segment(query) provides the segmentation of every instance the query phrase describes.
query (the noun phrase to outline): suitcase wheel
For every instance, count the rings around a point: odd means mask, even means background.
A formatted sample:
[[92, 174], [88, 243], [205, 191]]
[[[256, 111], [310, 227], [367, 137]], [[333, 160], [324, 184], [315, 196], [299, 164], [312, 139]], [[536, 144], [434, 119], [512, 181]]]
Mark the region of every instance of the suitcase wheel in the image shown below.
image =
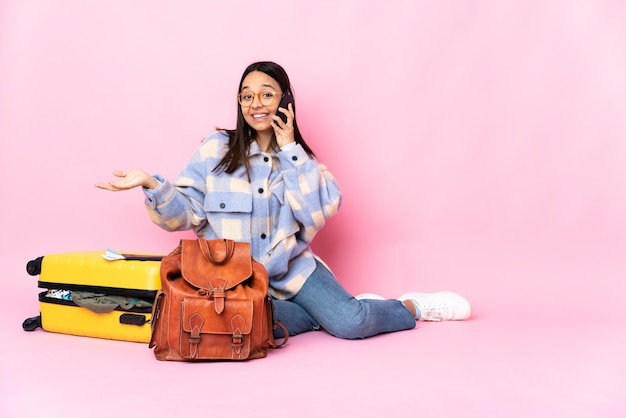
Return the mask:
[[27, 263], [26, 269], [29, 275], [34, 276], [38, 275], [41, 273], [42, 263], [43, 257], [39, 257], [33, 260], [32, 260]]
[[42, 325], [41, 320], [41, 316], [37, 316], [35, 317], [29, 318], [24, 321], [22, 325], [23, 329], [26, 331], [33, 331], [38, 328], [43, 326]]

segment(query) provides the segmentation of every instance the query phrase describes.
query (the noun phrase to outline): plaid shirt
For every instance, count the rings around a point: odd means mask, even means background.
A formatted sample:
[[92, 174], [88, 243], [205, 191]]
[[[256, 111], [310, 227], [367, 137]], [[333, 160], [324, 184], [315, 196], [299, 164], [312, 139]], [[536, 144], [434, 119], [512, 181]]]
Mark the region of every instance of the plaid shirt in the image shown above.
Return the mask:
[[325, 224], [326, 220], [338, 211], [341, 201], [340, 188], [333, 176], [324, 165], [309, 157], [300, 145], [289, 145], [278, 152], [263, 153], [256, 142], [251, 143], [249, 158], [250, 164], [250, 182], [247, 177], [243, 165], [232, 174], [213, 172], [213, 168], [218, 164], [228, 147], [228, 136], [223, 132], [217, 132], [206, 138], [173, 184], [160, 176], [154, 176], [159, 183], [156, 189], [151, 190], [145, 189], [146, 205], [151, 218], [156, 224], [169, 231], [193, 229], [199, 238], [214, 239], [229, 239], [250, 243], [253, 258], [264, 265], [268, 272], [272, 296], [278, 299], [289, 299], [299, 291], [316, 266], [314, 255], [309, 245], [316, 234]]

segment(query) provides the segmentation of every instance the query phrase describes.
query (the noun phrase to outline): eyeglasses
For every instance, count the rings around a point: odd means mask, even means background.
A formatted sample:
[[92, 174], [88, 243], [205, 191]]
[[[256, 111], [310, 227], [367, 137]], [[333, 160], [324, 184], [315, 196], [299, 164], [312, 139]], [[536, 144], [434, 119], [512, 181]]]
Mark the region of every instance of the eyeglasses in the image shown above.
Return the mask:
[[248, 107], [252, 105], [256, 96], [262, 105], [267, 106], [271, 105], [274, 101], [277, 95], [277, 93], [271, 90], [263, 90], [258, 93], [254, 93], [250, 91], [241, 92], [237, 95], [238, 101], [242, 107]]

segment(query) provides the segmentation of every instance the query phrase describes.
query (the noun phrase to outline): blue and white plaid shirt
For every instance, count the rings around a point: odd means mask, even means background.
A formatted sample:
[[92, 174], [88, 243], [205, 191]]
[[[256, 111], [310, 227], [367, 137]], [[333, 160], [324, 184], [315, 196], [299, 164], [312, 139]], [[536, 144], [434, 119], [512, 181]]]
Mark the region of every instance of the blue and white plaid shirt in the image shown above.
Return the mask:
[[336, 214], [341, 202], [341, 193], [338, 183], [325, 166], [309, 156], [300, 145], [291, 144], [276, 152], [263, 153], [255, 141], [250, 146], [250, 183], [242, 166], [231, 174], [213, 172], [214, 168], [225, 154], [228, 146], [228, 136], [220, 131], [207, 137], [173, 184], [157, 174], [158, 187], [152, 190], [144, 189], [148, 211], [152, 220], [167, 231], [193, 229], [199, 238], [214, 239], [227, 239], [249, 242], [254, 259], [263, 264], [268, 272], [272, 296], [278, 299], [288, 299], [297, 294], [316, 266], [314, 255], [309, 245], [316, 234], [325, 224], [326, 220]]

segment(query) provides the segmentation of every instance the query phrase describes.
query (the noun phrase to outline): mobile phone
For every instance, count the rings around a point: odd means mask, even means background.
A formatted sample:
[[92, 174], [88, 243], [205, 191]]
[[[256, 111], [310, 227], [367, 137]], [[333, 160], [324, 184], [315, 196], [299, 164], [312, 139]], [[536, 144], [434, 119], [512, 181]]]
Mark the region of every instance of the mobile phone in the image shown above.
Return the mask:
[[[289, 109], [288, 108], [288, 104], [292, 103], [292, 106], [294, 102], [292, 93], [291, 93], [290, 89], [286, 89], [281, 98], [281, 100], [279, 104], [279, 108]], [[287, 116], [279, 110], [277, 108], [276, 115], [280, 117], [283, 122], [283, 123], [287, 123]]]

